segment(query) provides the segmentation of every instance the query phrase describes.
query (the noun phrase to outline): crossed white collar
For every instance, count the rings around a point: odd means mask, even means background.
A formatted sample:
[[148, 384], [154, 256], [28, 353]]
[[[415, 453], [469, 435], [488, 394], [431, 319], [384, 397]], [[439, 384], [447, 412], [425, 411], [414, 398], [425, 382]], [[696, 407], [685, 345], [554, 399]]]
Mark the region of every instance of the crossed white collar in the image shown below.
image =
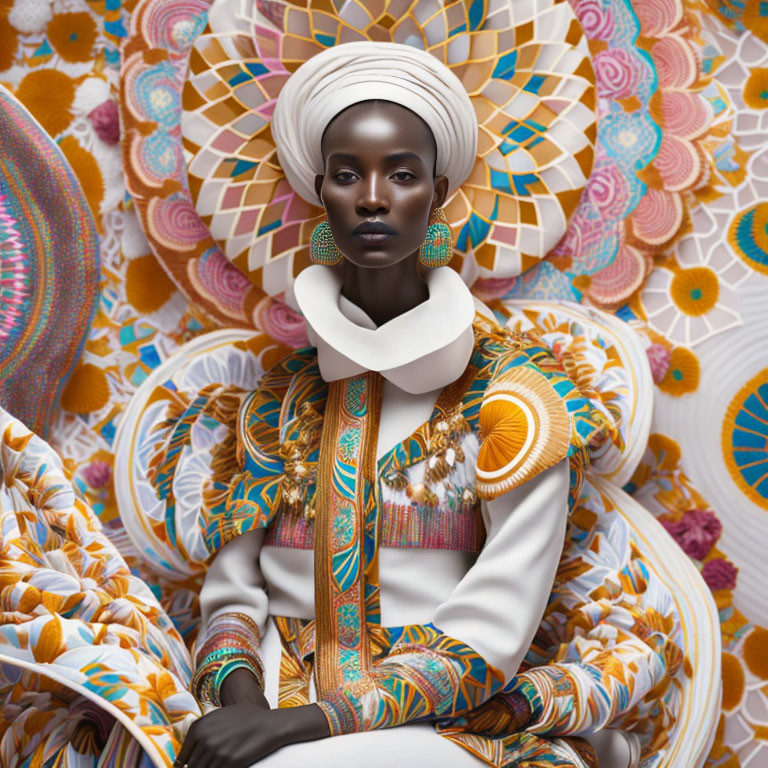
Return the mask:
[[430, 269], [426, 276], [429, 299], [378, 327], [364, 311], [341, 295], [341, 274], [321, 265], [314, 265], [300, 272], [293, 287], [296, 303], [307, 321], [309, 342], [317, 347], [320, 372], [324, 380], [332, 381], [357, 375], [369, 370], [379, 372], [396, 386], [412, 394], [429, 392], [443, 387], [455, 380], [464, 372], [472, 353], [475, 300], [461, 277], [447, 266]]

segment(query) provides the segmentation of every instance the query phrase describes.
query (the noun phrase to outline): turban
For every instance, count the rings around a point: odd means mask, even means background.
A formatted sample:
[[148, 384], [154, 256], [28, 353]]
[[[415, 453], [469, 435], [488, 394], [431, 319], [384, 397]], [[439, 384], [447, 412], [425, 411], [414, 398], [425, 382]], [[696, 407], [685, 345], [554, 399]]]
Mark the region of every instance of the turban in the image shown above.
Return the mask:
[[372, 99], [391, 101], [409, 109], [422, 118], [432, 131], [436, 145], [436, 175], [447, 175], [450, 193], [461, 185], [472, 171], [477, 151], [478, 125], [471, 101], [461, 82], [444, 64], [431, 54], [411, 46], [386, 42], [360, 41], [334, 46], [314, 56], [303, 64], [289, 77], [278, 98], [272, 122], [272, 131], [281, 165], [292, 188], [306, 200], [316, 205], [321, 204], [314, 188], [315, 175], [325, 173], [321, 150], [321, 138], [330, 121], [343, 110], [356, 103]]

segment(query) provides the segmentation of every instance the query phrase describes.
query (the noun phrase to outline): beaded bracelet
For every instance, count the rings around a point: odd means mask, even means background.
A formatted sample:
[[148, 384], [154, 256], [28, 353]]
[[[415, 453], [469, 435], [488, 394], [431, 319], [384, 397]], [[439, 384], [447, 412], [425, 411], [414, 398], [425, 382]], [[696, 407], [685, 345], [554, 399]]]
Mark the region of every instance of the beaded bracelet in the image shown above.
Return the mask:
[[228, 674], [238, 668], [246, 668], [252, 672], [263, 690], [263, 668], [258, 654], [261, 638], [257, 625], [248, 615], [239, 612], [221, 613], [208, 623], [196, 654], [196, 670], [192, 680], [191, 687], [194, 696], [201, 704], [207, 703], [217, 707], [221, 706], [220, 697], [221, 685]]

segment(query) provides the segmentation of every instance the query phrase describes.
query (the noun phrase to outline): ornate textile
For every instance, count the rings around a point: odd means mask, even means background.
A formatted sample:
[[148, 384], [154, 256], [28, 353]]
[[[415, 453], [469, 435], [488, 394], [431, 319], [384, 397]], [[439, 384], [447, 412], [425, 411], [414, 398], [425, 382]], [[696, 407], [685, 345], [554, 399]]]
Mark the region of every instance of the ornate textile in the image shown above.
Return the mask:
[[6, 408], [40, 434], [47, 434], [52, 414], [80, 354], [95, 307], [98, 286], [97, 233], [82, 190], [68, 162], [43, 128], [13, 95], [0, 85], [0, 273], [0, 400]]
[[[564, 761], [559, 764], [569, 765], [565, 758], [571, 761], [571, 765], [581, 765], [577, 761], [578, 753], [575, 749], [574, 742], [570, 742], [566, 739], [559, 739], [543, 738], [531, 733], [517, 734], [506, 739], [489, 740], [484, 736], [468, 733], [459, 723], [449, 729], [450, 738], [459, 741], [474, 752], [493, 764], [500, 764], [498, 760], [505, 760], [513, 763], [522, 755], [534, 755], [542, 759]], [[190, 370], [202, 369], [206, 372], [204, 380], [210, 383], [213, 369], [211, 363], [205, 361], [205, 354], [221, 354], [221, 349], [226, 349], [230, 360], [235, 361], [243, 354], [243, 349], [249, 348], [235, 333], [227, 334], [221, 332], [213, 335], [210, 340], [202, 339], [192, 345], [192, 349], [198, 349], [197, 359], [193, 351], [187, 356], [180, 356], [177, 362], [172, 361], [173, 366], [178, 366], [175, 380], [179, 387], [194, 387], [197, 380], [195, 376], [190, 375]], [[232, 433], [226, 431], [222, 432], [218, 425], [224, 426], [229, 417], [225, 416], [226, 411], [231, 409], [216, 409], [210, 404], [207, 411], [210, 415], [207, 419], [203, 417], [204, 407], [197, 410], [198, 420], [191, 419], [187, 421], [189, 429], [186, 433], [189, 439], [197, 441], [204, 441], [200, 444], [206, 444], [206, 435], [218, 434], [218, 440], [224, 440], [225, 445], [229, 439], [229, 451], [234, 452], [234, 443], [226, 435]], [[659, 598], [666, 593], [655, 588], [642, 591], [642, 582], [632, 587], [632, 582], [626, 582], [617, 574], [616, 583], [621, 584], [624, 589], [616, 593], [615, 598], [617, 605], [622, 605], [625, 597], [634, 591], [641, 601], [648, 600], [648, 606], [655, 611], [661, 610], [663, 616], [668, 616], [670, 611], [675, 611], [670, 602], [660, 602]], [[583, 565], [566, 566], [564, 571], [562, 568], [559, 578], [566, 582], [572, 576], [598, 580], [590, 587], [569, 585], [563, 589], [565, 593], [574, 595], [589, 594], [597, 586], [605, 581], [606, 575], [605, 566], [599, 566], [592, 569], [585, 574]], [[165, 386], [159, 387], [150, 380], [144, 391], [151, 394], [150, 402], [159, 404], [156, 413], [161, 413], [171, 405], [171, 411], [177, 414], [177, 420], [184, 412], [183, 408], [180, 412], [173, 399], [169, 400], [164, 391], [172, 382], [165, 371], [161, 369], [158, 373], [158, 381], [168, 382]], [[590, 639], [591, 643], [597, 642], [599, 644], [607, 643], [609, 648], [612, 641], [613, 634], [604, 630], [611, 625], [601, 620], [605, 615], [603, 608], [598, 608], [599, 603], [591, 602], [583, 606], [581, 610], [598, 622]], [[592, 558], [596, 564], [612, 549], [603, 546], [594, 546], [595, 539], [588, 536], [575, 535], [571, 537], [579, 558]], [[177, 548], [184, 540], [184, 547], [188, 546], [192, 541], [190, 533], [194, 526], [187, 525], [179, 527], [178, 537], [164, 543], [165, 550], [168, 554], [157, 560], [159, 566], [170, 570], [173, 559], [169, 557], [172, 552], [168, 545], [173, 543]], [[504, 356], [499, 357], [499, 350], [504, 351], [503, 336], [497, 339], [485, 337], [482, 331], [479, 337], [486, 339], [486, 343], [483, 347], [479, 347], [478, 357], [480, 361], [484, 360], [495, 361], [504, 360]], [[288, 399], [286, 413], [288, 417], [283, 435], [290, 438], [295, 436], [299, 417], [303, 415], [305, 419], [314, 419], [318, 415], [306, 410], [302, 413], [296, 413]], [[279, 414], [264, 401], [263, 415], [268, 427], [267, 433], [276, 433], [277, 442], [279, 442], [280, 431]], [[623, 535], [627, 536], [628, 530], [614, 527], [621, 524], [615, 516], [597, 516], [591, 519], [587, 514], [578, 524], [585, 529], [593, 522], [599, 527], [606, 524], [610, 519], [610, 524], [616, 530], [623, 530]], [[661, 726], [659, 721], [650, 720], [646, 717], [641, 717], [637, 722], [641, 723], [649, 743], [657, 744], [655, 735]], [[585, 690], [579, 701], [579, 706], [574, 706], [573, 711], [579, 713], [574, 716], [581, 723], [585, 712], [594, 711], [600, 711], [591, 705], [583, 703], [590, 701], [591, 693]], [[167, 436], [173, 433], [173, 423], [160, 425], [153, 438], [161, 444], [172, 444], [176, 449], [177, 445], [173, 440], [167, 442]], [[301, 676], [298, 678], [294, 678], [295, 683], [287, 689], [282, 695], [285, 701], [300, 701]], [[523, 357], [522, 365], [530, 365], [532, 360], [536, 360], [543, 364], [547, 359], [552, 360], [543, 348], [534, 348], [530, 351], [530, 357]], [[466, 390], [469, 395], [468, 404], [473, 407], [475, 413], [479, 412], [482, 401], [482, 393], [470, 387]], [[411, 682], [423, 680], [423, 674], [419, 672], [419, 665], [406, 666], [402, 671]], [[284, 667], [287, 673], [292, 669], [306, 670], [305, 661], [301, 658], [291, 661], [291, 657], [284, 657]], [[565, 627], [564, 615], [560, 614], [561, 604], [557, 600], [554, 605], [557, 609], [552, 612], [552, 627]], [[190, 465], [186, 464], [188, 456], [185, 446], [173, 453], [176, 458], [178, 468], [186, 467], [192, 469]], [[291, 369], [291, 362], [286, 362], [275, 371], [282, 371], [282, 383], [286, 387], [292, 378], [292, 374], [286, 372]], [[389, 712], [392, 717], [402, 718], [409, 711], [398, 705], [394, 708], [390, 705], [381, 713]], [[312, 641], [307, 637], [306, 628], [294, 628], [298, 633], [297, 637], [302, 638], [301, 645], [305, 650], [311, 646]], [[307, 370], [306, 360], [302, 360], [300, 354], [287, 357], [286, 361], [298, 359], [299, 361], [293, 369], [300, 372]], [[158, 525], [147, 525], [146, 519], [143, 524], [144, 536], [152, 535], [156, 537], [160, 530]], [[475, 663], [468, 668], [465, 684], [472, 680], [474, 675], [481, 674], [479, 669]], [[394, 634], [388, 640], [385, 636], [376, 640], [385, 643], [382, 648], [387, 647], [386, 642], [396, 644], [400, 638], [400, 634]], [[438, 643], [435, 649], [451, 647], [449, 639], [437, 637], [433, 638]], [[472, 658], [471, 651], [465, 649], [458, 654], [456, 663], [462, 664], [461, 659], [468, 660]], [[147, 465], [147, 448], [142, 446], [139, 450], [140, 461]], [[188, 402], [183, 388], [176, 390], [176, 398], [182, 402]], [[212, 393], [221, 392], [225, 403], [227, 386], [219, 388], [211, 388], [207, 391]], [[166, 524], [173, 519], [175, 511], [172, 505], [169, 511], [170, 517], [165, 513], [162, 518]], [[608, 613], [608, 620], [613, 621], [612, 616], [622, 621], [622, 611], [616, 611], [612, 614]], [[645, 680], [637, 682], [633, 690], [637, 693], [649, 681]], [[667, 711], [665, 703], [665, 722], [670, 723], [674, 709]], [[163, 734], [178, 733], [169, 726], [163, 726], [161, 730]], [[627, 553], [632, 551], [629, 545], [630, 538], [625, 538], [623, 551]], [[182, 475], [177, 475], [174, 485], [181, 490], [183, 486], [181, 479]], [[408, 661], [404, 653], [394, 657], [403, 664]], [[616, 541], [616, 534], [607, 534], [606, 540]], [[462, 392], [469, 382], [462, 382], [457, 391]], [[415, 452], [421, 443], [417, 440], [408, 447], [414, 447]], [[554, 368], [547, 373], [556, 378], [558, 371]], [[430, 694], [424, 701], [424, 706], [435, 698]], [[611, 567], [616, 567], [620, 571], [622, 567], [620, 559]], [[141, 439], [137, 442], [131, 438], [128, 444], [141, 445]], [[193, 473], [199, 477], [200, 469], [199, 463]], [[636, 655], [642, 646], [633, 645], [634, 652]], [[580, 647], [578, 638], [574, 638], [574, 648]], [[225, 338], [230, 338], [229, 346], [222, 345]], [[658, 756], [664, 754], [663, 749], [659, 749], [654, 753]], [[233, 365], [224, 369], [231, 372], [237, 367]], [[543, 649], [552, 648], [546, 643], [540, 643]], [[538, 651], [545, 657], [551, 650]], [[242, 382], [248, 371], [244, 371], [240, 374]], [[209, 401], [215, 404], [216, 398], [209, 395]], [[558, 629], [553, 636], [558, 638], [562, 637]], [[150, 421], [154, 425], [159, 421], [156, 417]], [[173, 504], [180, 503], [183, 499], [182, 495]], [[687, 649], [686, 651], [695, 655], [695, 649]], [[666, 655], [662, 652], [659, 658], [667, 659]], [[175, 559], [179, 561], [179, 553], [177, 549]], [[196, 547], [190, 546], [189, 551], [194, 552]], [[476, 689], [477, 683], [472, 683], [472, 690]], [[690, 690], [685, 688], [686, 696], [690, 695]], [[654, 613], [649, 611], [647, 616], [654, 617]], [[231, 466], [224, 464], [230, 468], [224, 471], [231, 473]], [[674, 693], [675, 689], [670, 689], [670, 696]], [[668, 660], [673, 661], [675, 656], [670, 656]], [[619, 700], [624, 701], [626, 697], [620, 696]], [[606, 690], [612, 691], [617, 689], [610, 687]], [[609, 710], [615, 714], [620, 710]], [[510, 358], [520, 357], [517, 353]], [[228, 384], [233, 380], [229, 379], [224, 382]], [[166, 392], [174, 392], [173, 387]], [[511, 359], [507, 359], [505, 363], [510, 363]], [[194, 567], [194, 562], [190, 562], [190, 566]], [[451, 665], [450, 669], [459, 669]], [[451, 396], [456, 397], [455, 390]], [[201, 503], [199, 495], [197, 503]], [[565, 699], [563, 705], [568, 706]], [[209, 450], [212, 443], [208, 442]], [[446, 672], [451, 671], [446, 666]], [[434, 659], [432, 655], [427, 659]], [[596, 663], [600, 664], [600, 657]], [[626, 627], [626, 622], [621, 625]], [[348, 711], [349, 705], [344, 710]], [[299, 383], [302, 377], [298, 377]], [[657, 673], [661, 670], [657, 667]], [[579, 400], [575, 397], [574, 402]], [[673, 695], [671, 701], [675, 700]], [[231, 426], [226, 429], [231, 430]], [[654, 566], [654, 570], [659, 566]], [[285, 641], [290, 645], [290, 641]], [[166, 562], [162, 563], [163, 558]]]
[[[3, 480], [0, 490], [0, 528], [3, 540], [2, 558], [4, 623], [0, 637], [0, 660], [3, 666], [4, 693], [11, 696], [4, 705], [4, 719], [17, 708], [23, 691], [37, 692], [30, 702], [31, 708], [16, 719], [6, 737], [21, 737], [21, 754], [29, 760], [56, 746], [57, 736], [51, 729], [51, 716], [67, 724], [84, 739], [88, 731], [78, 726], [77, 702], [98, 701], [104, 729], [110, 736], [109, 755], [126, 755], [127, 765], [142, 764], [135, 747], [131, 747], [120, 725], [137, 741], [155, 766], [171, 765], [186, 726], [201, 713], [188, 689], [192, 663], [182, 639], [148, 587], [131, 573], [120, 554], [105, 536], [96, 517], [69, 481], [55, 452], [6, 413], [0, 409], [0, 458]], [[45, 730], [30, 741], [25, 731], [38, 705]], [[51, 690], [69, 705], [69, 718], [49, 699]]]
[[[570, 454], [577, 475], [586, 469], [586, 447], [599, 449], [606, 440], [620, 439], [603, 404], [582, 395], [549, 352], [534, 337], [511, 335], [478, 315], [475, 326], [476, 347], [466, 374], [442, 393], [428, 422], [378, 460], [378, 468], [388, 512], [396, 514], [406, 501], [416, 502], [416, 514], [428, 514], [441, 503], [456, 504], [456, 487], [452, 484], [450, 500], [442, 482], [468, 461], [471, 468], [480, 449], [478, 434], [482, 420], [484, 393], [491, 382], [521, 381], [534, 408], [538, 401], [537, 421], [527, 425], [534, 429], [548, 418], [549, 396], [563, 403], [562, 431], [533, 455], [524, 457], [513, 480], [516, 486]], [[258, 389], [243, 405], [239, 421], [243, 449], [242, 472], [234, 473], [227, 491], [221, 493], [217, 503], [202, 509], [206, 545], [211, 554], [236, 536], [257, 527], [267, 527], [288, 512], [294, 522], [281, 521], [271, 541], [300, 547], [309, 545], [317, 501], [316, 488], [321, 422], [326, 413], [327, 386], [319, 376], [314, 349], [298, 351], [267, 373]], [[396, 517], [383, 524], [390, 541], [397, 541], [403, 525]], [[579, 481], [574, 481], [571, 501], [579, 497]], [[477, 505], [473, 483], [463, 483]], [[419, 525], [429, 536], [436, 519], [429, 526]], [[422, 483], [410, 484], [410, 476], [420, 477]], [[469, 539], [467, 529], [458, 538]], [[462, 487], [462, 473], [456, 479]]]
[[[609, 409], [630, 404], [635, 417], [622, 420], [623, 452], [607, 441], [599, 458], [593, 450], [592, 471], [611, 472], [619, 485], [630, 480], [635, 457], [643, 459], [628, 488], [661, 521], [710, 586], [721, 616], [724, 688], [721, 725], [714, 734], [693, 727], [708, 720], [700, 706], [715, 698], [701, 687], [685, 730], [673, 731], [677, 759], [694, 742], [703, 753], [714, 735], [711, 764], [761, 765], [768, 749], [764, 657], [768, 605], [764, 574], [765, 513], [740, 481], [732, 436], [751, 381], [759, 391], [765, 279], [760, 270], [759, 206], [768, 196], [766, 182], [764, 80], [768, 67], [764, 15], [758, 0], [743, 3], [678, 0], [573, 0], [570, 5], [587, 41], [597, 92], [598, 125], [593, 170], [557, 251], [516, 279], [482, 279], [473, 287], [486, 301], [508, 294], [530, 304], [559, 297], [618, 308], [634, 291], [633, 310], [619, 309], [619, 318], [633, 319], [652, 366], [653, 382], [632, 381], [614, 361], [621, 344], [590, 342], [587, 348], [598, 382], [639, 396], [602, 399]], [[57, 142], [80, 182], [101, 233], [102, 289], [81, 364], [71, 376], [73, 400], [54, 412], [51, 438], [72, 478], [133, 570], [150, 584], [187, 640], [195, 636], [196, 592], [208, 552], [190, 521], [209, 469], [210, 450], [226, 429], [203, 411], [192, 425], [191, 441], [201, 460], [193, 463], [186, 447], [178, 464], [183, 483], [161, 502], [139, 478], [125, 497], [129, 477], [142, 477], [144, 454], [133, 454], [137, 466], [115, 465], [115, 429], [150, 437], [133, 420], [152, 425], [152, 406], [127, 407], [136, 390], [183, 343], [220, 322], [256, 325], [273, 339], [253, 347], [259, 359], [243, 366], [240, 354], [206, 357], [206, 367], [186, 364], [187, 380], [172, 382], [184, 392], [249, 373], [253, 380], [237, 384], [250, 392], [260, 373], [285, 353], [273, 340], [298, 348], [307, 344], [302, 321], [280, 302], [264, 297], [224, 260], [200, 254], [199, 284], [208, 292], [200, 306], [188, 305], [149, 250], [125, 187], [140, 160], [148, 177], [159, 167], [159, 187], [169, 178], [185, 189], [185, 162], [180, 135], [184, 74], [191, 45], [206, 25], [210, 3], [175, 0], [56, 1], [9, 0], [0, 7], [0, 78]], [[36, 713], [56, 713], [38, 736], [33, 713], [23, 720], [9, 702], [3, 724], [14, 723], [3, 746], [15, 755], [32, 743], [62, 745], [56, 723], [85, 721], [90, 716], [61, 696], [48, 706], [44, 691], [35, 701]], [[120, 99], [120, 44], [149, 70], [165, 55], [167, 76], [142, 81], [143, 113], [123, 116], [133, 154], [122, 169], [117, 102], [127, 111], [127, 98]], [[117, 497], [148, 504], [146, 559], [138, 559], [117, 512]], [[588, 322], [562, 315], [550, 328], [536, 328], [566, 365]], [[171, 205], [164, 228], [184, 253], [188, 205]], [[431, 35], [450, 34], [448, 3], [437, 3]], [[651, 444], [646, 432], [634, 430], [654, 402]], [[338, 17], [326, 7], [317, 13], [319, 34]], [[531, 313], [534, 325], [551, 317], [542, 307]], [[16, 695], [33, 687], [25, 676], [15, 686]], [[511, 323], [530, 322], [517, 305]], [[187, 286], [186, 260], [175, 278]], [[190, 558], [178, 556], [176, 541]]]
[[[432, 627], [420, 627], [359, 633], [367, 612], [369, 627], [377, 628], [375, 550], [362, 533], [376, 528], [355, 520], [354, 505], [340, 497], [341, 510], [322, 527], [337, 555], [324, 561], [335, 570], [321, 577], [353, 597], [352, 603], [332, 599], [325, 612], [334, 624], [310, 644], [320, 664], [328, 664], [323, 706], [336, 733], [390, 726], [431, 715], [460, 715], [498, 690], [504, 680], [471, 649]], [[320, 380], [312, 350], [293, 353], [267, 374], [256, 394], [244, 403], [239, 418], [246, 476], [236, 473], [215, 525], [215, 511], [203, 511], [208, 543], [219, 546], [250, 529], [290, 515], [301, 521], [300, 536], [318, 522], [306, 513], [319, 505], [313, 487], [323, 427], [336, 462], [327, 481], [347, 493], [361, 492], [355, 481], [364, 446], [355, 421], [335, 423], [348, 407], [358, 413], [368, 381], [354, 378], [333, 383], [337, 388], [333, 406], [325, 403], [328, 387]], [[431, 470], [429, 456], [445, 460], [453, 437], [473, 434], [481, 418], [484, 392], [496, 381], [507, 382], [512, 372], [520, 369], [534, 375], [533, 386], [558, 394], [570, 412], [571, 442], [549, 456], [550, 462], [572, 452], [577, 477], [586, 467], [580, 457], [587, 442], [598, 448], [611, 436], [603, 404], [595, 408], [560, 369], [550, 352], [530, 337], [505, 335], [498, 326], [478, 318], [476, 350], [468, 373], [441, 394], [432, 420], [380, 459], [378, 470], [382, 481], [398, 485], [398, 473], [419, 462]], [[592, 639], [604, 652], [581, 663], [581, 650], [572, 652], [578, 669], [597, 669], [624, 653], [631, 667], [643, 670], [644, 678], [625, 677], [621, 682], [606, 670], [606, 688], [583, 686], [578, 706], [565, 688], [549, 706], [572, 713], [580, 728], [590, 727], [594, 716], [606, 722], [627, 712], [626, 705], [678, 670], [682, 653], [670, 634], [675, 634], [670, 602], [645, 606], [630, 629], [623, 616], [633, 615], [629, 607], [647, 587], [647, 579], [635, 585], [617, 579], [614, 614], [624, 633], [603, 635], [601, 624]], [[451, 738], [485, 757], [495, 751], [511, 762], [525, 748], [547, 749], [531, 736], [506, 735], [491, 743], [467, 732], [460, 722], [449, 728]], [[284, 664], [290, 701], [297, 700], [306, 684], [306, 649]], [[649, 744], [674, 720], [675, 706], [664, 700], [662, 718], [641, 718]], [[572, 564], [562, 569], [563, 595], [584, 594], [584, 589], [568, 581], [572, 572], [583, 576], [584, 568]], [[542, 663], [553, 653], [543, 642], [529, 653], [528, 664]], [[657, 650], [644, 642], [646, 622], [660, 626]], [[575, 519], [597, 520], [581, 503], [573, 512]], [[372, 508], [370, 491], [357, 501], [360, 511]], [[551, 724], [565, 734], [574, 729], [573, 720]], [[594, 616], [604, 618], [612, 612], [590, 606]], [[306, 634], [304, 629], [284, 629], [292, 637]], [[472, 463], [478, 449], [476, 436], [474, 450], [467, 452]], [[544, 709], [536, 706], [537, 719], [545, 720]], [[527, 472], [541, 471], [533, 461]], [[368, 644], [374, 657], [366, 662]], [[603, 710], [593, 700], [593, 696], [603, 702]], [[552, 679], [563, 674], [555, 667]], [[636, 668], [630, 658], [643, 661]], [[574, 503], [583, 497], [575, 490]], [[444, 683], [433, 690], [435, 679]]]

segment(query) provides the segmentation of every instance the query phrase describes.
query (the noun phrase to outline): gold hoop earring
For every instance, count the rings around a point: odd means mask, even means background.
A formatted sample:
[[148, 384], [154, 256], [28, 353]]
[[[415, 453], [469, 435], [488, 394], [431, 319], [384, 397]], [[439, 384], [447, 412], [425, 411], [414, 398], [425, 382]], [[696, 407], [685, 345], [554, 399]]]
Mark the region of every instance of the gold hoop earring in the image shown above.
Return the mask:
[[337, 247], [334, 240], [329, 222], [326, 218], [317, 225], [314, 229], [311, 236], [310, 251], [310, 257], [313, 263], [330, 266], [338, 263], [342, 260], [343, 256]]
[[449, 264], [453, 256], [452, 234], [443, 209], [438, 206], [432, 215], [424, 243], [419, 250], [419, 261], [427, 267], [437, 267]]

